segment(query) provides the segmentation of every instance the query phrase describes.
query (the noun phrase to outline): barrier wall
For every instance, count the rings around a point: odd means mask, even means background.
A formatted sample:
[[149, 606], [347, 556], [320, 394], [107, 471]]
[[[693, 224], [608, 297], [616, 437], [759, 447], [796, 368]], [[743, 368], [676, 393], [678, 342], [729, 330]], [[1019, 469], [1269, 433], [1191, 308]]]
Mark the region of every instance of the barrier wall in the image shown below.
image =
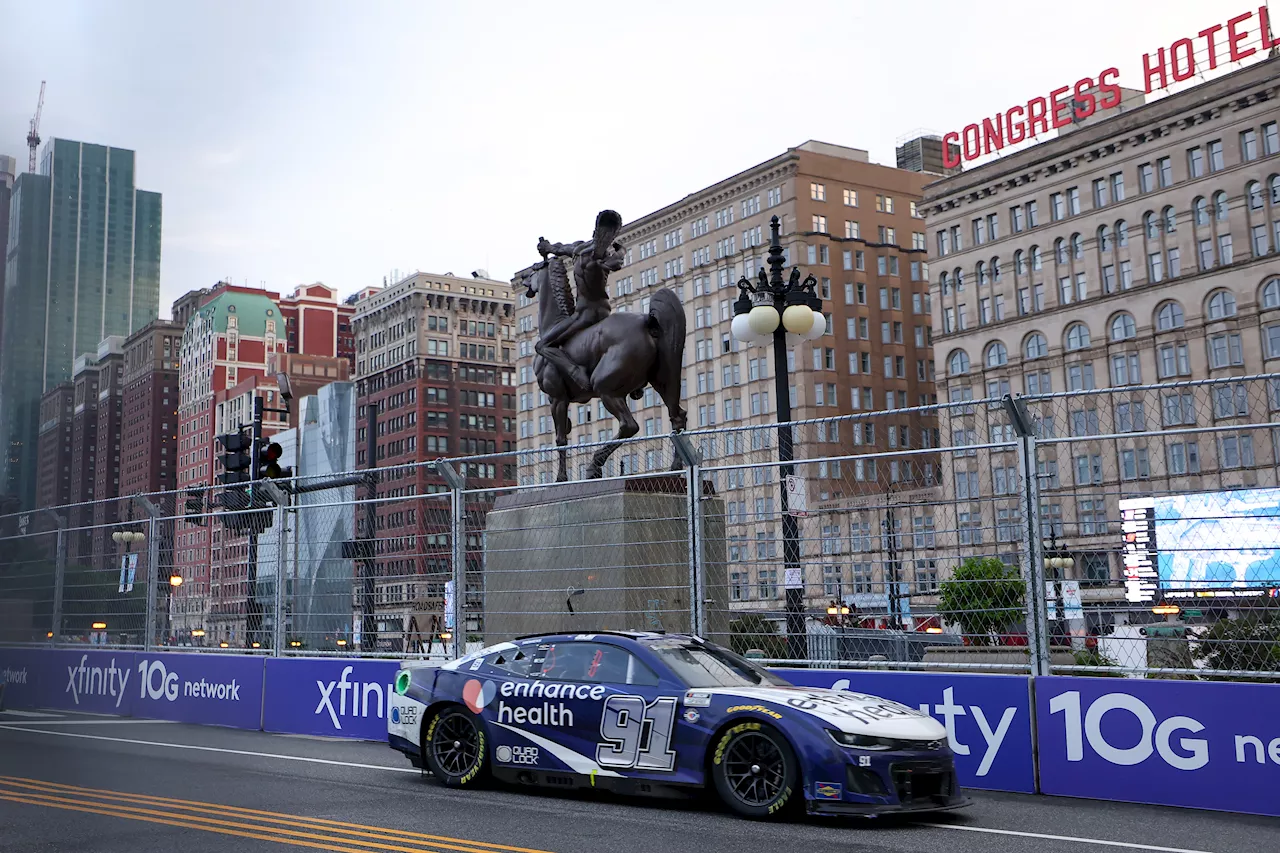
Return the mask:
[[[961, 784], [970, 788], [1116, 800], [1280, 816], [1280, 685], [1099, 678], [784, 669], [778, 672], [797, 685], [852, 690], [883, 696], [929, 713], [945, 725], [955, 753]], [[385, 713], [398, 663], [384, 660], [283, 658], [232, 655], [0, 648], [0, 674], [7, 708], [43, 708], [170, 720], [276, 732], [384, 740], [386, 735]]]

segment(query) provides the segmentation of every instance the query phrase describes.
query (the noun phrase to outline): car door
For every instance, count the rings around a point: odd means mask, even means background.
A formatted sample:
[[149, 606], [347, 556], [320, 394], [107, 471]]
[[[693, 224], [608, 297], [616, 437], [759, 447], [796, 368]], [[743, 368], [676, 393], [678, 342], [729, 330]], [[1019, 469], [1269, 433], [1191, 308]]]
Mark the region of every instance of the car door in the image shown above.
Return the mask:
[[558, 649], [554, 668], [549, 671], [544, 667], [545, 677], [572, 679], [591, 686], [591, 695], [600, 697], [592, 706], [593, 712], [575, 720], [575, 736], [603, 773], [668, 782], [687, 782], [681, 775], [676, 747], [679, 706], [681, 691], [674, 683], [667, 684], [642, 660], [620, 643], [606, 638], [578, 639]]

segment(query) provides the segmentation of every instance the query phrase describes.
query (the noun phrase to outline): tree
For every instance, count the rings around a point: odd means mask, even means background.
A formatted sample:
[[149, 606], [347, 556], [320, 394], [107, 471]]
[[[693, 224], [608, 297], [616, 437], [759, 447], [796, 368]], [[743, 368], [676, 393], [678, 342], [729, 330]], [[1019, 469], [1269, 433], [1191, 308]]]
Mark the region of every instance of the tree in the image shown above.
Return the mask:
[[[1262, 612], [1251, 614], [1238, 619], [1221, 619], [1192, 642], [1192, 655], [1210, 670], [1225, 671], [1255, 671], [1280, 673], [1280, 613], [1270, 608]], [[1245, 680], [1275, 681], [1274, 677], [1241, 678]]]
[[745, 614], [739, 618], [730, 622], [730, 646], [733, 651], [744, 656], [749, 649], [757, 649], [763, 651], [767, 659], [785, 659], [787, 655], [787, 646], [785, 637], [780, 636], [772, 622], [756, 614]]
[[992, 645], [995, 637], [1011, 624], [1022, 617], [1025, 586], [1017, 571], [994, 557], [972, 557], [965, 560], [954, 572], [951, 578], [940, 585], [939, 600], [939, 611], [949, 622], [958, 623], [974, 645]]

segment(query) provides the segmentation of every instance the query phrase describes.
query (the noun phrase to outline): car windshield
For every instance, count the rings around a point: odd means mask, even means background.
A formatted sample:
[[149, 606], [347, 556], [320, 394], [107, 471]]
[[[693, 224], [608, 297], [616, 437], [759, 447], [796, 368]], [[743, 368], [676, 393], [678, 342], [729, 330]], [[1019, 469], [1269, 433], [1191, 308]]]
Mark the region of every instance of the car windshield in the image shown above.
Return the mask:
[[789, 683], [765, 669], [723, 648], [715, 646], [681, 642], [661, 642], [650, 645], [652, 649], [667, 666], [690, 688], [738, 687], [751, 686], [790, 686]]

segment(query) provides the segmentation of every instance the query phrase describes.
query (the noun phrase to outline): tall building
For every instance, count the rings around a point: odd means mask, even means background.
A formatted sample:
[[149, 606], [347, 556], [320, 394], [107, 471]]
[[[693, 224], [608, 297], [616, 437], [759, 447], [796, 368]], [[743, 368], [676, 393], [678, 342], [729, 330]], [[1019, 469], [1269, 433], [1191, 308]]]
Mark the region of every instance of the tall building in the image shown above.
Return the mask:
[[37, 490], [36, 507], [64, 506], [71, 502], [71, 463], [72, 423], [74, 403], [74, 385], [68, 381], [58, 385], [42, 397], [40, 411], [40, 430], [38, 443]]
[[[1280, 133], [1274, 95], [1280, 60], [1272, 58], [1143, 105], [1132, 98], [1126, 110], [928, 186], [924, 206], [932, 251], [934, 325], [940, 390], [952, 401], [1021, 393], [1106, 391], [1078, 401], [1043, 428], [1069, 441], [1043, 445], [1040, 509], [1050, 528], [1084, 556], [1078, 567], [1082, 579], [1105, 586], [1121, 578], [1116, 502], [1120, 496], [1276, 484], [1280, 433], [1232, 428], [1275, 421], [1280, 411], [1280, 385], [1263, 394], [1248, 393], [1244, 383], [1208, 389], [1163, 388], [1171, 383], [1280, 372]], [[1018, 512], [975, 458], [942, 483], [945, 498], [994, 528], [993, 512]], [[1077, 441], [1091, 436], [1136, 433], [1132, 438]], [[1154, 384], [1156, 389], [1128, 392], [1127, 387]]]
[[[627, 249], [625, 266], [609, 278], [615, 310], [647, 312], [652, 287], [674, 288], [686, 308], [687, 334], [682, 394], [690, 428], [773, 424], [777, 417], [772, 346], [741, 344], [729, 333], [738, 279], [753, 278], [766, 261], [771, 217], [779, 216], [787, 263], [817, 277], [829, 331], [819, 340], [790, 348], [791, 416], [797, 420], [922, 405], [935, 401], [924, 222], [916, 207], [929, 176], [869, 162], [867, 152], [811, 140], [627, 224], [618, 238]], [[719, 473], [716, 489], [725, 498], [732, 596], [744, 607], [769, 605], [749, 591], [777, 587], [768, 578], [780, 576], [781, 534], [776, 471], [762, 468], [751, 481]], [[936, 484], [936, 464], [927, 457], [877, 464], [874, 458], [827, 466], [808, 480], [810, 506], [853, 512], [865, 499], [891, 489], [904, 494]], [[892, 448], [936, 446], [936, 423], [913, 412], [887, 416], [874, 430], [812, 430], [798, 436], [804, 455], [815, 458]], [[538, 306], [521, 294], [517, 314], [520, 449], [552, 449], [555, 437], [549, 405], [536, 384], [531, 365], [538, 333]], [[572, 443], [612, 439], [617, 423], [596, 403], [571, 407]], [[632, 407], [644, 435], [662, 435], [670, 429], [661, 401], [650, 391]], [[617, 452], [610, 461], [614, 471], [662, 470], [670, 464], [669, 454]], [[773, 453], [762, 445], [748, 448], [706, 439], [701, 449], [708, 461], [748, 452]], [[546, 482], [552, 475], [531, 456], [521, 456], [521, 483]], [[818, 555], [813, 556], [808, 590], [822, 590]], [[767, 443], [773, 434], [760, 429], [752, 440]], [[565, 241], [589, 235], [547, 235]], [[585, 475], [585, 459], [571, 476]]]
[[[514, 451], [515, 406], [514, 381], [514, 304], [509, 283], [417, 272], [384, 289], [365, 289], [355, 306], [356, 374], [360, 408], [356, 467], [367, 467], [368, 407], [377, 407], [376, 464], [381, 469], [455, 456]], [[380, 504], [377, 522], [378, 549], [377, 620], [380, 647], [398, 648], [412, 619], [442, 612], [444, 584], [449, 578], [448, 513], [432, 512], [428, 504]], [[380, 499], [445, 491], [444, 481], [422, 465], [415, 469], [383, 470], [378, 491]], [[492, 460], [461, 465], [470, 488], [495, 489], [515, 483], [514, 466]], [[468, 594], [477, 595], [482, 547], [477, 533], [467, 541]], [[489, 506], [478, 502], [467, 511], [481, 516]], [[472, 600], [471, 612], [479, 612], [478, 600]]]
[[133, 334], [124, 343], [124, 361], [121, 423], [125, 440], [122, 452], [120, 494], [129, 495], [169, 491], [176, 487], [179, 380], [179, 359], [184, 327], [173, 321], [157, 320]]
[[92, 518], [94, 527], [91, 553], [98, 555], [106, 553], [112, 527], [120, 520], [133, 518], [134, 507], [130, 501], [124, 506], [116, 499], [120, 494], [122, 446], [127, 446], [131, 437], [122, 431], [122, 410], [124, 375], [124, 337], [111, 335], [98, 345], [96, 364], [98, 375], [97, 425], [95, 432], [97, 439], [92, 493], [94, 502]]
[[4, 260], [9, 233], [10, 202], [17, 169], [17, 161], [12, 156], [0, 155], [0, 353], [3, 353], [3, 319], [5, 272], [7, 265]]
[[35, 499], [40, 396], [71, 377], [76, 359], [81, 353], [95, 352], [99, 342], [110, 336], [126, 336], [155, 319], [158, 314], [162, 207], [160, 194], [138, 190], [135, 185], [135, 156], [133, 151], [52, 138], [43, 151], [40, 172], [22, 174], [13, 186], [6, 260], [0, 388], [0, 488], [28, 505]]
[[[252, 407], [244, 408], [242, 392], [228, 396], [230, 389], [250, 387], [250, 394], [263, 393], [275, 405], [276, 383], [267, 376], [268, 355], [285, 352], [284, 326], [275, 293], [220, 283], [201, 297], [184, 330], [178, 358], [179, 374], [176, 487], [180, 490], [201, 490], [213, 485], [219, 472], [217, 435], [252, 421]], [[201, 621], [208, 611], [211, 559], [220, 566], [234, 555], [223, 553], [222, 533], [205, 524], [184, 522], [177, 525], [174, 564], [185, 580], [172, 599], [175, 611], [184, 615], [184, 624]], [[274, 419], [270, 422], [275, 430], [285, 426]], [[228, 551], [244, 546], [228, 544]]]
[[313, 284], [299, 286], [290, 294], [279, 300], [280, 311], [285, 319], [288, 352], [320, 357], [339, 357], [347, 360], [352, 371], [355, 366], [355, 353], [353, 332], [351, 322], [355, 312], [355, 305], [338, 299], [336, 289], [318, 282]]
[[[274, 378], [283, 373], [288, 379], [288, 387], [294, 401], [316, 395], [322, 388], [334, 382], [349, 382], [352, 365], [346, 357], [303, 354], [290, 352], [270, 355], [268, 359], [267, 375]], [[303, 410], [299, 405], [290, 405], [289, 425], [296, 428], [301, 422]]]

